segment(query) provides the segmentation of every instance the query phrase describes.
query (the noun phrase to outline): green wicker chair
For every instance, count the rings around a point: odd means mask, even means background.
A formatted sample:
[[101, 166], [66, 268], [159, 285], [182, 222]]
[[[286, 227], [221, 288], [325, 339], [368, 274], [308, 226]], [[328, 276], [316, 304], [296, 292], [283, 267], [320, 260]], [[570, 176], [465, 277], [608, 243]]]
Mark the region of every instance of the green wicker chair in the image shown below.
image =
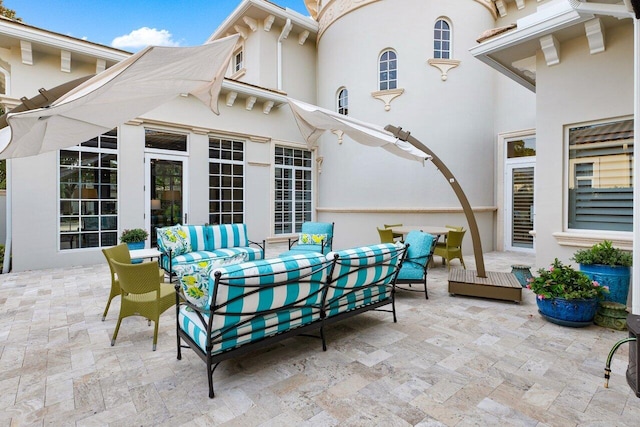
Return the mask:
[[380, 242], [383, 243], [394, 243], [394, 236], [391, 229], [383, 229], [377, 228], [380, 238]]
[[111, 343], [113, 347], [122, 321], [126, 317], [137, 315], [142, 316], [149, 320], [155, 322], [153, 342], [153, 350], [156, 351], [159, 320], [161, 314], [176, 303], [175, 287], [168, 283], [161, 283], [158, 274], [158, 264], [152, 261], [139, 264], [130, 264], [111, 261], [119, 279], [121, 291], [121, 302], [120, 313]]
[[[112, 264], [112, 261], [115, 261], [127, 264], [131, 264], [130, 252], [126, 244], [124, 243], [109, 248], [101, 249], [106, 259], [109, 266], [111, 277], [111, 289], [107, 304], [103, 313], [102, 321], [104, 321], [111, 304], [112, 299], [121, 294], [121, 291], [119, 281]], [[158, 273], [161, 280], [164, 278], [164, 271], [160, 268], [158, 268]]]
[[[384, 228], [386, 229], [390, 229], [394, 227], [400, 227], [404, 224], [383, 224]], [[395, 239], [402, 240], [403, 238], [404, 237], [402, 233], [393, 233], [393, 239]]]
[[461, 231], [451, 230], [448, 234], [444, 247], [436, 244], [434, 255], [441, 256], [450, 270], [450, 261], [457, 258], [461, 261], [462, 266], [466, 269], [463, 258], [462, 251], [462, 242], [466, 230]]

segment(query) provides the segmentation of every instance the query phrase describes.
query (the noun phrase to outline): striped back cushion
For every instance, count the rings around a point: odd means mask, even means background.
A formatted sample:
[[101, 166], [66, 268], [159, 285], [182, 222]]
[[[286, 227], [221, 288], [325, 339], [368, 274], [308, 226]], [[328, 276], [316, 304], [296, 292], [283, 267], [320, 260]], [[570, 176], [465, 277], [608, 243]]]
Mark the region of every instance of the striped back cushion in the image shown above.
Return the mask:
[[[289, 257], [252, 261], [216, 269], [211, 273], [209, 289], [213, 292], [214, 303], [212, 309], [211, 323], [212, 339], [230, 341], [225, 347], [233, 346], [234, 342], [245, 341], [248, 334], [254, 340], [267, 335], [290, 329], [294, 326], [299, 326], [319, 318], [323, 287], [330, 264], [322, 254], [301, 254]], [[295, 319], [289, 318], [292, 312], [296, 312]], [[251, 324], [250, 328], [242, 327]], [[278, 310], [274, 313], [270, 313], [274, 309]]]
[[406, 248], [401, 244], [386, 243], [382, 244], [355, 248], [329, 253], [326, 259], [335, 261], [335, 265], [327, 291], [325, 306], [328, 316], [330, 316], [383, 300], [391, 295], [392, 290], [390, 285]]
[[245, 247], [249, 245], [249, 243], [247, 235], [246, 224], [222, 224], [220, 225], [211, 225], [205, 227], [205, 245], [204, 250], [212, 251], [217, 249], [239, 247]]

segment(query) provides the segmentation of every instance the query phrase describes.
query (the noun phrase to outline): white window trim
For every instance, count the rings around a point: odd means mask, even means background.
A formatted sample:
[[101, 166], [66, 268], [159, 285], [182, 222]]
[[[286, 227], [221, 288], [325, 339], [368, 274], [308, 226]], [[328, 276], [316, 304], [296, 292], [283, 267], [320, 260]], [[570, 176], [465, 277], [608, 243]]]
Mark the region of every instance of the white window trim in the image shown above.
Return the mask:
[[[609, 240], [613, 242], [614, 246], [627, 250], [632, 250], [633, 242], [633, 231], [627, 231], [594, 230], [578, 229], [570, 229], [568, 226], [568, 220], [569, 198], [568, 192], [569, 172], [569, 129], [577, 127], [595, 125], [627, 120], [633, 120], [633, 116], [622, 116], [569, 124], [565, 125], [563, 131], [563, 167], [564, 165], [562, 194], [563, 202], [563, 231], [552, 233], [558, 244], [562, 246], [575, 247], [589, 247], [604, 240]], [[637, 137], [634, 134], [634, 145], [637, 141]]]
[[[243, 222], [246, 222], [247, 192], [247, 141], [245, 138], [230, 136], [225, 136], [214, 134], [208, 134], [207, 139], [207, 144], [212, 139], [228, 140], [234, 142], [240, 142], [243, 144], [242, 157], [241, 161], [230, 159], [217, 159], [208, 157], [208, 164], [214, 163], [236, 165], [243, 165], [243, 184], [242, 188], [243, 194], [242, 202], [243, 206], [242, 212]], [[208, 206], [207, 211], [208, 211], [207, 216], [209, 218], [211, 214]], [[209, 203], [212, 201], [208, 198]], [[211, 175], [208, 172], [208, 177]], [[210, 190], [211, 187], [207, 186]], [[235, 212], [231, 213], [235, 215]]]
[[319, 166], [322, 162], [323, 158], [317, 156], [318, 152], [316, 147], [310, 148], [305, 144], [281, 140], [272, 140], [270, 146], [271, 169], [270, 176], [270, 194], [273, 194], [270, 198], [270, 232], [271, 236], [268, 240], [272, 242], [288, 241], [288, 239], [297, 235], [297, 233], [285, 234], [275, 234], [275, 169], [279, 166], [275, 164], [275, 150], [276, 146], [298, 149], [310, 150], [312, 163], [311, 167], [312, 171], [312, 204], [311, 209], [313, 222], [317, 219], [318, 185], [318, 172]]
[[[56, 163], [57, 165], [56, 177], [57, 183], [57, 211], [56, 209], [57, 223], [56, 227], [57, 233], [57, 251], [60, 253], [72, 253], [86, 251], [84, 252], [99, 250], [106, 246], [101, 246], [102, 233], [104, 232], [100, 229], [97, 233], [101, 243], [95, 247], [86, 247], [62, 249], [60, 243], [61, 232], [60, 221], [61, 216], [60, 209], [60, 203], [62, 199], [60, 190], [61, 186], [60, 175], [60, 170], [61, 166], [60, 159], [60, 151], [90, 152], [99, 154], [106, 153], [116, 154], [118, 161], [118, 166], [116, 170], [117, 188], [118, 195], [115, 200], [116, 206], [117, 229], [112, 232], [116, 232], [116, 238], [121, 235], [120, 204], [120, 200], [121, 194], [120, 190], [121, 180], [121, 173], [120, 160], [121, 156], [120, 149], [121, 145], [120, 128], [117, 126], [117, 148], [115, 149], [96, 147], [84, 147], [80, 144], [62, 149], [58, 150]], [[98, 198], [99, 204], [103, 199]], [[81, 234], [80, 229], [77, 233]], [[97, 216], [101, 218], [102, 214]], [[84, 216], [80, 213], [80, 217]]]

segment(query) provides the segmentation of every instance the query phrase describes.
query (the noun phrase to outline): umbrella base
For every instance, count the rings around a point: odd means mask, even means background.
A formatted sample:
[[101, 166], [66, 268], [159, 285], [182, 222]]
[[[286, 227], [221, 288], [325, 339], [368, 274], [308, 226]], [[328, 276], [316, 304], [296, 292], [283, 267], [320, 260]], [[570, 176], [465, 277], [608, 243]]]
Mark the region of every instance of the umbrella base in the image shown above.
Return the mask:
[[452, 296], [457, 295], [512, 301], [519, 303], [522, 299], [522, 287], [515, 276], [511, 273], [493, 272], [486, 272], [487, 277], [483, 278], [477, 276], [477, 271], [473, 270], [457, 269], [452, 269], [449, 273], [449, 284], [448, 291]]

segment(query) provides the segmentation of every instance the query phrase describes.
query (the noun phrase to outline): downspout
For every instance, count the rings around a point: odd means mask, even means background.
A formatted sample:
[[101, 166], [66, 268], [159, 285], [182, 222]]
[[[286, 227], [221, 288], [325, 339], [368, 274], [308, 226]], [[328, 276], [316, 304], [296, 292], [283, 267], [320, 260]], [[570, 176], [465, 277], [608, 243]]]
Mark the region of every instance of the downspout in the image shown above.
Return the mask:
[[12, 173], [12, 159], [6, 159], [6, 171], [5, 169], [6, 176], [6, 237], [4, 255], [4, 259], [2, 269], [2, 273], [7, 274], [10, 268], [12, 237], [12, 191], [11, 187], [12, 181], [11, 177]]
[[634, 178], [633, 183], [634, 187], [633, 196], [633, 255], [632, 278], [632, 314], [640, 315], [640, 219], [640, 150], [638, 140], [640, 136], [640, 19], [634, 19], [634, 157], [633, 164]]
[[282, 41], [287, 38], [293, 26], [290, 18], [287, 18], [286, 22], [278, 38], [277, 47], [277, 89], [282, 92], [282, 85], [283, 87], [282, 78], [282, 45]]

